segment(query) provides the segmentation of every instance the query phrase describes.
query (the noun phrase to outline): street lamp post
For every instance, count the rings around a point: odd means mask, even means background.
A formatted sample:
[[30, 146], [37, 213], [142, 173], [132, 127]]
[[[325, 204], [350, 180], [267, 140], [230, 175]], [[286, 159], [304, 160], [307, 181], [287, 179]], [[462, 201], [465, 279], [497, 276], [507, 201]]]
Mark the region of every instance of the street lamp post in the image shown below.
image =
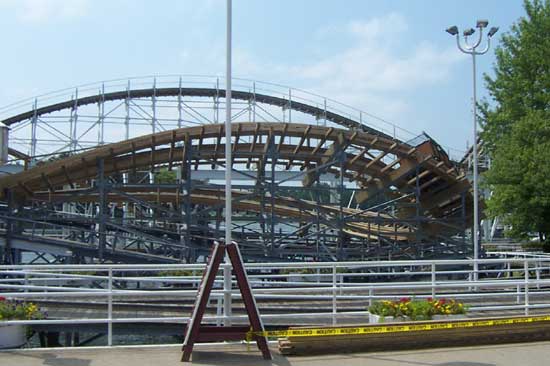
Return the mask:
[[480, 50], [477, 49], [481, 44], [483, 36], [483, 31], [488, 25], [488, 20], [478, 20], [476, 26], [479, 30], [479, 34], [477, 40], [473, 45], [469, 43], [468, 38], [475, 33], [475, 29], [470, 28], [463, 31], [464, 41], [461, 45], [458, 27], [454, 26], [449, 27], [446, 31], [451, 35], [456, 37], [456, 42], [459, 50], [472, 56], [473, 68], [473, 115], [474, 131], [473, 154], [473, 161], [474, 209], [474, 225], [473, 232], [474, 258], [474, 281], [478, 280], [478, 270], [479, 248], [478, 238], [479, 224], [478, 193], [478, 164], [477, 141], [477, 115], [476, 106], [477, 102], [476, 89], [476, 56], [486, 54], [490, 47], [490, 40], [498, 30], [498, 27], [493, 27], [489, 30], [486, 44], [484, 48]]
[[[231, 168], [232, 170], [231, 122], [232, 106], [231, 108], [232, 96], [231, 90], [232, 72], [232, 0], [226, 0], [226, 83], [225, 98], [226, 106], [225, 110], [226, 114], [225, 121], [225, 211], [225, 243], [228, 244], [232, 242], [232, 193]], [[224, 325], [231, 326], [231, 319], [229, 318], [232, 314], [232, 284], [231, 269], [229, 266], [230, 261], [227, 255], [225, 257], [225, 265], [223, 269], [224, 297], [223, 303]]]

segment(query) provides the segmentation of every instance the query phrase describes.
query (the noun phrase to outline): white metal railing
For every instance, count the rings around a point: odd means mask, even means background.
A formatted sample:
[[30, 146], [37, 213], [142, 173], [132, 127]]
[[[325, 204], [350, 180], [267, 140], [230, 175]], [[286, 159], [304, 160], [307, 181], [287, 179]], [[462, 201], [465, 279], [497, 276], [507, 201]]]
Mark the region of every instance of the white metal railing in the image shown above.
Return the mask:
[[[382, 299], [398, 299], [405, 296], [420, 298], [435, 297], [449, 297], [461, 300], [468, 305], [473, 316], [486, 312], [513, 311], [529, 314], [529, 310], [550, 308], [550, 257], [517, 256], [513, 258], [485, 259], [478, 260], [479, 269], [478, 276], [474, 276], [474, 260], [396, 261], [366, 262], [250, 263], [245, 266], [255, 297], [259, 302], [280, 301], [297, 302], [304, 306], [313, 300], [324, 302], [325, 309], [305, 313], [285, 312], [261, 315], [266, 324], [278, 320], [309, 319], [311, 324], [335, 323], [350, 316], [358, 317], [366, 316], [366, 307], [374, 301]], [[80, 298], [87, 301], [100, 300], [105, 304], [107, 317], [5, 321], [0, 324], [78, 324], [101, 323], [108, 325], [108, 345], [112, 345], [113, 323], [184, 322], [189, 318], [180, 316], [167, 316], [117, 317], [112, 305], [127, 298], [148, 300], [171, 296], [180, 300], [194, 301], [205, 264], [182, 264], [178, 265], [28, 265], [0, 266], [0, 296], [22, 300], [49, 301]], [[237, 321], [245, 320], [247, 316], [223, 314], [223, 294], [230, 293], [231, 301], [241, 298], [238, 289], [224, 292], [221, 274], [217, 279], [212, 295], [216, 314], [205, 315], [205, 321], [220, 323], [226, 320]], [[171, 270], [188, 271], [181, 276], [167, 274]], [[127, 288], [115, 288], [124, 282]], [[221, 264], [220, 273], [227, 264]]]
[[[181, 87], [203, 87], [217, 89], [224, 89], [224, 79], [217, 76], [199, 75], [151, 75], [153, 76], [134, 77], [96, 82], [58, 90], [22, 100], [5, 106], [0, 107], [0, 120], [34, 109], [36, 100], [36, 108], [42, 107], [70, 100], [78, 94], [79, 98], [96, 95], [100, 92], [106, 93], [126, 90], [129, 86], [133, 89], [142, 89], [151, 88], [154, 84], [155, 88], [172, 87], [178, 87], [181, 82]], [[254, 92], [258, 94], [265, 94], [319, 107], [338, 114], [379, 130], [392, 136], [407, 140], [421, 134], [409, 131], [383, 119], [348, 105], [323, 96], [300, 89], [279, 84], [240, 78], [233, 78], [232, 89], [236, 91]]]
[[[197, 75], [153, 75], [148, 76], [109, 80], [86, 84], [75, 87], [62, 89], [22, 100], [0, 107], [0, 120], [43, 107], [72, 100], [77, 96], [81, 98], [121, 91], [142, 89], [170, 87], [189, 87], [219, 89], [224, 89], [224, 79], [217, 76]], [[326, 112], [332, 112], [355, 121], [403, 141], [408, 141], [420, 135], [422, 131], [411, 131], [370, 113], [326, 97], [300, 89], [279, 84], [240, 78], [233, 78], [232, 90], [279, 97], [292, 102], [302, 103], [317, 107]], [[460, 159], [465, 151], [446, 147], [453, 158]], [[132, 123], [137, 125], [139, 118], [134, 115]], [[170, 118], [164, 121], [170, 126]], [[323, 119], [323, 115], [316, 118]]]

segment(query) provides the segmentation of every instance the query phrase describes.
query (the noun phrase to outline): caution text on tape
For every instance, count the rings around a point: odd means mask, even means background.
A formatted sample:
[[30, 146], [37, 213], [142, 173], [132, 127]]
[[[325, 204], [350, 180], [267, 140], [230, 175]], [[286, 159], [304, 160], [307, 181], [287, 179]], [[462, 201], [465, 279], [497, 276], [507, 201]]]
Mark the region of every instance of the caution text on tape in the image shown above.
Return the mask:
[[298, 337], [324, 336], [351, 335], [409, 332], [449, 329], [483, 327], [539, 322], [550, 321], [550, 316], [536, 316], [530, 317], [498, 319], [471, 321], [461, 321], [441, 323], [408, 324], [398, 325], [389, 325], [356, 327], [328, 328], [318, 328], [296, 329], [256, 332], [251, 331], [247, 333], [247, 339], [251, 339], [254, 337]]

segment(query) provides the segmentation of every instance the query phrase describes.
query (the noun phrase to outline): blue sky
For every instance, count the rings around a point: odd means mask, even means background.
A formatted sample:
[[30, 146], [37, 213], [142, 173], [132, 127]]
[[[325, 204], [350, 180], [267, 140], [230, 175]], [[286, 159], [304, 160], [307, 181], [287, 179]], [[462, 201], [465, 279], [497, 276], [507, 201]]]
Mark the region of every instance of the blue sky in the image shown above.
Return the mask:
[[[471, 143], [471, 60], [459, 52], [450, 36], [443, 31], [447, 26], [455, 24], [463, 29], [474, 25], [477, 18], [486, 18], [503, 33], [523, 14], [522, 0], [448, 1], [424, 0], [280, 0], [274, 1], [250, 0], [233, 0], [234, 26], [234, 76], [280, 83], [318, 93], [354, 106], [416, 132], [426, 131], [444, 145], [464, 150], [468, 139]], [[132, 76], [163, 74], [189, 74], [224, 75], [225, 39], [225, 0], [158, 0], [0, 0], [0, 32], [2, 39], [0, 106], [49, 91], [97, 81]], [[478, 72], [490, 72], [494, 58], [492, 51], [478, 61]], [[479, 94], [485, 95], [482, 82]]]

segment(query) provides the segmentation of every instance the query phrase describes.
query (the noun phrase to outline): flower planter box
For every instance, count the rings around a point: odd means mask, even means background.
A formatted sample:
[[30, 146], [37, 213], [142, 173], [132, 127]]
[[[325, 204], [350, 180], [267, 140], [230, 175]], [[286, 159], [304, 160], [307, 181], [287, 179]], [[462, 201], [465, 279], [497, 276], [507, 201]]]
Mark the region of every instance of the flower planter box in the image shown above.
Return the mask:
[[14, 348], [18, 348], [25, 344], [27, 340], [26, 337], [26, 326], [22, 325], [0, 325], [0, 349]]
[[[409, 317], [397, 317], [389, 316], [383, 317], [379, 315], [369, 313], [369, 323], [392, 323], [412, 321]], [[455, 314], [453, 315], [433, 315], [432, 320], [440, 321], [444, 321], [448, 320], [448, 321], [467, 318], [465, 314]]]
[[406, 317], [400, 317], [386, 316], [384, 317], [380, 315], [374, 314], [369, 313], [369, 323], [393, 323], [409, 321], [410, 320]]

